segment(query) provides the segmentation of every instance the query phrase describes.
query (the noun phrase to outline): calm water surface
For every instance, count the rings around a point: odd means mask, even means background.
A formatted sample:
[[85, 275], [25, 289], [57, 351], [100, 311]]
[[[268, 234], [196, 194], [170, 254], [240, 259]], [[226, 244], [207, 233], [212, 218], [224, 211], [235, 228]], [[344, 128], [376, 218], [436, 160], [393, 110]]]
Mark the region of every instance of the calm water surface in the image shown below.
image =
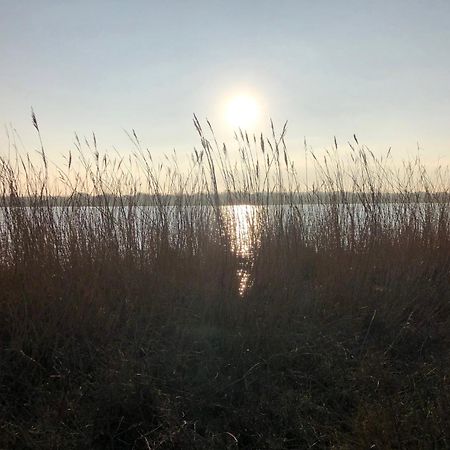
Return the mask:
[[[307, 232], [323, 225], [330, 217], [331, 208], [335, 208], [340, 227], [344, 230], [344, 236], [358, 235], [360, 231], [366, 229], [367, 221], [371, 213], [360, 204], [339, 205], [315, 204], [294, 205], [286, 206], [279, 205], [263, 206], [244, 204], [240, 205], [221, 206], [221, 219], [225, 225], [230, 239], [231, 249], [238, 258], [237, 278], [239, 295], [244, 296], [251, 287], [251, 275], [254, 262], [254, 251], [258, 249], [262, 228], [262, 223], [269, 223], [260, 219], [279, 220], [285, 223], [289, 222], [289, 217], [295, 215], [297, 220], [301, 223], [303, 232]], [[143, 226], [158, 226], [163, 219], [169, 224], [169, 228], [175, 232], [182, 225], [182, 221], [189, 219], [192, 223], [196, 224], [196, 217], [214, 216], [215, 211], [211, 206], [201, 206], [175, 207], [160, 208], [149, 206], [140, 206], [133, 208], [112, 208], [113, 216], [126, 223], [138, 222], [144, 217]], [[410, 218], [414, 226], [423, 224], [425, 215], [429, 218], [438, 214], [439, 205], [421, 203], [409, 204], [392, 203], [376, 205], [379, 223], [384, 227], [395, 227], [399, 219], [404, 226], [406, 218]], [[91, 220], [98, 221], [101, 227], [103, 218], [101, 208], [93, 207], [81, 207], [73, 209], [69, 207], [53, 207], [52, 212], [57, 221], [70, 219], [72, 212], [76, 218], [80, 210]], [[9, 233], [5, 226], [5, 209], [0, 207], [0, 231], [2, 239], [8, 239]], [[23, 209], [34, 219], [39, 221], [39, 214], [49, 214], [45, 208]], [[139, 239], [140, 229], [136, 227], [136, 233]]]

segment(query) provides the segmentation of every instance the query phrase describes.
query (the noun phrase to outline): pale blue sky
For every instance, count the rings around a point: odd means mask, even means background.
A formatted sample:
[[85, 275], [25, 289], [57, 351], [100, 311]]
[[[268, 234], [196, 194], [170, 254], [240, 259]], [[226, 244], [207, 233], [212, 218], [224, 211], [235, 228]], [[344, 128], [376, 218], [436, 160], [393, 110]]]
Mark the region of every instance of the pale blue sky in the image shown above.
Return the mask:
[[90, 1], [0, 0], [0, 124], [14, 124], [30, 151], [34, 148], [35, 140], [30, 118], [30, 106], [34, 107], [39, 119], [48, 151], [55, 156], [71, 148], [74, 130], [82, 136], [96, 131], [103, 149], [130, 147], [122, 129], [135, 128], [154, 152], [189, 151], [198, 143], [191, 119], [194, 112], [201, 118], [209, 117], [224, 140], [228, 137], [228, 126], [223, 117], [223, 102], [226, 97], [243, 89], [254, 91], [264, 102], [264, 130], [270, 116], [280, 125], [289, 119], [289, 141], [292, 153], [301, 152], [304, 135], [315, 148], [328, 147], [334, 135], [344, 142], [354, 133], [377, 152], [392, 146], [396, 155], [414, 154], [419, 141], [425, 158], [433, 161], [450, 155], [450, 1], [382, 1], [248, 1]]

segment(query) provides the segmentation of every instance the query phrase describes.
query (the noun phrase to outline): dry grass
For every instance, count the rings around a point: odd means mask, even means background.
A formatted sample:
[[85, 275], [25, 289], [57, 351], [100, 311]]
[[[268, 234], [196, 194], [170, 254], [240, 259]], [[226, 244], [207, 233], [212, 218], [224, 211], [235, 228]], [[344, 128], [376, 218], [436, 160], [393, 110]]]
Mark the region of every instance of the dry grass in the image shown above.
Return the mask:
[[[394, 172], [388, 155], [378, 158], [356, 140], [346, 149], [335, 147], [321, 160], [308, 151], [309, 182], [299, 177], [284, 145], [284, 130], [268, 139], [238, 135], [239, 157], [210, 138], [195, 119], [202, 147], [194, 152], [188, 171], [179, 170], [175, 155], [162, 166], [152, 160], [133, 131], [130, 135], [136, 150], [129, 160], [112, 159], [99, 153], [95, 136], [83, 145], [77, 138], [78, 154], [68, 155], [65, 169], [58, 168], [59, 182], [51, 180], [49, 163], [41, 144], [42, 163], [36, 166], [27, 156], [1, 160], [2, 212], [0, 223], [0, 448], [450, 448], [449, 331], [450, 253], [449, 186], [443, 170], [431, 178], [417, 159]], [[237, 252], [235, 232], [224, 204], [255, 204], [248, 230], [249, 247]], [[243, 291], [238, 274], [243, 269], [248, 276], [248, 287]]]

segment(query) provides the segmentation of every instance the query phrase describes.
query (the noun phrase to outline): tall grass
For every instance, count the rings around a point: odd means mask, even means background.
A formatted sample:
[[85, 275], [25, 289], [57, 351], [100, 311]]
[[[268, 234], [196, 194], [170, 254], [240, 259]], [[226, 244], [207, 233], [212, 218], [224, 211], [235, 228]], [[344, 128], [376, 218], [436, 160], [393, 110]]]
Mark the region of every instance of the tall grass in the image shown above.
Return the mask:
[[[355, 138], [343, 149], [337, 144], [321, 159], [308, 149], [308, 174], [300, 177], [285, 145], [286, 127], [268, 137], [236, 133], [237, 152], [219, 144], [210, 125], [193, 120], [201, 140], [188, 165], [181, 165], [174, 153], [161, 164], [142, 145], [134, 130], [129, 136], [135, 149], [128, 159], [100, 153], [95, 135], [83, 143], [77, 136], [74, 151], [68, 154], [65, 167], [53, 167], [46, 155], [35, 115], [32, 120], [40, 139], [40, 164], [20, 153], [0, 160], [1, 207], [0, 220], [0, 448], [446, 448], [450, 447], [449, 404], [450, 199], [448, 173], [443, 170], [430, 176], [417, 158], [394, 170], [389, 153], [379, 158]], [[245, 225], [245, 243], [238, 239]]]

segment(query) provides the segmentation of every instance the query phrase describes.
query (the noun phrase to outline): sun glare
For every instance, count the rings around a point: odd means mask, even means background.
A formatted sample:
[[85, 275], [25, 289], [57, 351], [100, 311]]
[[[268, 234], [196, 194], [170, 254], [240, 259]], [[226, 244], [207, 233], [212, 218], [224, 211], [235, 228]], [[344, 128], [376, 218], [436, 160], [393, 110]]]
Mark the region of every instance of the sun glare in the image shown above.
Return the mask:
[[255, 98], [249, 95], [239, 95], [232, 98], [228, 103], [226, 112], [229, 123], [234, 127], [246, 129], [254, 126], [258, 118], [260, 112], [260, 108]]

